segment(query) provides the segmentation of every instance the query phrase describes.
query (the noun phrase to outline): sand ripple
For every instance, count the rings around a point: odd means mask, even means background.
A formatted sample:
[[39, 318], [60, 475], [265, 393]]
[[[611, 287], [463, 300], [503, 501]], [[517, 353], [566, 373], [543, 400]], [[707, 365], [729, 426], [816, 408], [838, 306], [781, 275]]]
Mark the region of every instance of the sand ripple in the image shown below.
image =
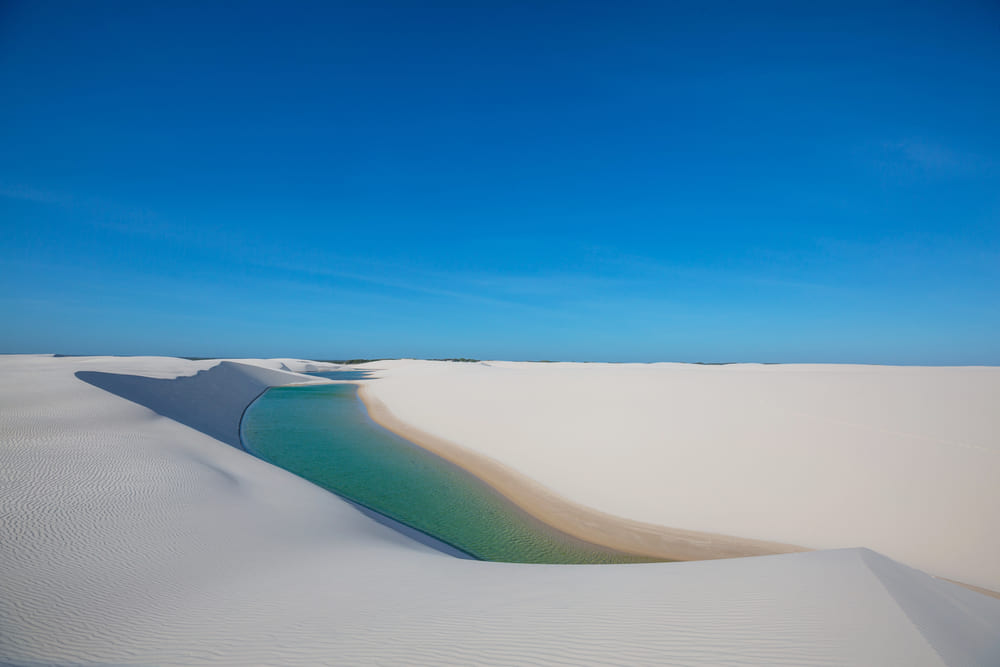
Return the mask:
[[676, 664], [681, 665], [880, 665], [997, 664], [1000, 653], [1000, 602], [933, 578], [865, 550], [840, 550], [723, 561], [619, 566], [533, 566], [459, 560], [434, 552], [368, 519], [332, 495], [187, 426], [75, 378], [76, 371], [193, 375], [213, 363], [149, 359], [50, 359], [11, 357], [0, 361], [0, 663], [18, 665], [128, 664], [183, 665], [445, 664], [478, 665]]

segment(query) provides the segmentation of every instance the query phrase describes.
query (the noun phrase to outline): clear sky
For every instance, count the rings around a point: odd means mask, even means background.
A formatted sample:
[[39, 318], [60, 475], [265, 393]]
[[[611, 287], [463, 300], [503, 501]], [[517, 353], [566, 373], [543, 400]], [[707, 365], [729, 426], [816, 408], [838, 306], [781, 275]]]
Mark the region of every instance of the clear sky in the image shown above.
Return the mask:
[[430, 9], [414, 3], [262, 3], [46, 2], [0, 2], [0, 352], [338, 358], [396, 356], [629, 361], [786, 361], [928, 364], [1000, 364], [1000, 6], [996, 2], [792, 3], [477, 2]]

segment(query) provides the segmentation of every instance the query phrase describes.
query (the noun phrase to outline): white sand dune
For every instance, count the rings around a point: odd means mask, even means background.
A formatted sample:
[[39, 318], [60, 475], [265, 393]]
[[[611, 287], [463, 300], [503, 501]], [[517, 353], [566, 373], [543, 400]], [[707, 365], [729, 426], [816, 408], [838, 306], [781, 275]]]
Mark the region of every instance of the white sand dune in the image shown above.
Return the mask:
[[[934, 578], [865, 549], [851, 549], [702, 562], [609, 566], [535, 566], [458, 560], [425, 547], [369, 519], [333, 495], [230, 446], [241, 403], [271, 384], [310, 380], [290, 372], [310, 367], [294, 360], [228, 363], [157, 358], [68, 358], [0, 356], [0, 663], [18, 665], [128, 664], [364, 664], [993, 665], [1000, 662], [1000, 601]], [[185, 376], [174, 382], [144, 382], [129, 375], [162, 380]]]
[[565, 499], [614, 516], [655, 525], [818, 548], [868, 547], [931, 573], [1000, 592], [1000, 367], [901, 367], [822, 365], [557, 364], [494, 362], [462, 364], [403, 360], [369, 364], [380, 379], [367, 382], [366, 393], [383, 404], [400, 422], [518, 471]]

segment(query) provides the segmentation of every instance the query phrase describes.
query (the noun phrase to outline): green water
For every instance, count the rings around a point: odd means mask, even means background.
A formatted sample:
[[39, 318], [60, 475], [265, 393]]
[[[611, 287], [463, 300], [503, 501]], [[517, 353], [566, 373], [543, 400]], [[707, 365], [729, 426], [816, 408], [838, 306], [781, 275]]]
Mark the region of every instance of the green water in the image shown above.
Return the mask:
[[253, 454], [325, 488], [419, 530], [482, 560], [540, 563], [622, 563], [649, 562], [653, 559], [625, 554], [570, 537], [529, 516], [477, 478], [374, 423], [367, 414], [353, 384], [271, 388], [247, 410], [242, 423], [243, 445]]

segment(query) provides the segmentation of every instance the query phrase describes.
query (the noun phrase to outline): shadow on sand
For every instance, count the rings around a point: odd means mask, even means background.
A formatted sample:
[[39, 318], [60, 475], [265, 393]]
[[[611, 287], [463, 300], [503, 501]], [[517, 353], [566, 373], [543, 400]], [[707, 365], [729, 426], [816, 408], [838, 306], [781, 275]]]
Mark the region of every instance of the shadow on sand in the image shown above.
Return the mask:
[[240, 364], [222, 362], [210, 369], [201, 371], [192, 376], [167, 379], [93, 371], [80, 371], [75, 374], [78, 379], [120, 397], [143, 406], [158, 414], [195, 429], [234, 447], [242, 449], [239, 433], [240, 420], [245, 408], [269, 386], [241, 369]]
[[[162, 416], [171, 419], [244, 451], [239, 432], [242, 415], [252, 402], [272, 385], [267, 380], [271, 371], [233, 362], [224, 361], [209, 369], [200, 371], [192, 376], [167, 379], [93, 371], [79, 371], [74, 375], [84, 382], [149, 409]], [[427, 547], [454, 557], [469, 559], [475, 559], [450, 545], [341, 496], [336, 495], [373, 520]], [[324, 374], [331, 379], [346, 380], [367, 377], [356, 371], [348, 371], [342, 375]], [[280, 381], [273, 384], [283, 384], [288, 381], [285, 375]]]

